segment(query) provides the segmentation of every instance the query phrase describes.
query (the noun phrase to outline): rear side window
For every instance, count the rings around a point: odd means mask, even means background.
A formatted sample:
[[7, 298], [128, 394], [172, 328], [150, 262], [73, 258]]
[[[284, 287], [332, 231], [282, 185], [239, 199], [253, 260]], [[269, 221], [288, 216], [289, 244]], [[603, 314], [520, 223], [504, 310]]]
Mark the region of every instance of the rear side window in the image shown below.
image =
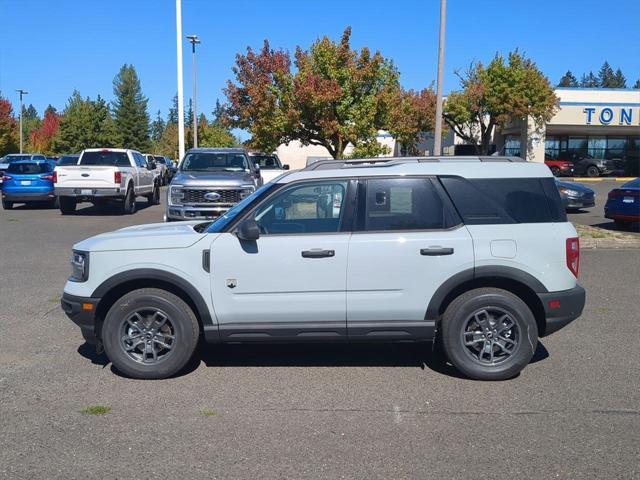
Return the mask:
[[129, 160], [125, 152], [101, 151], [93, 151], [89, 152], [84, 152], [82, 156], [79, 165], [86, 165], [113, 166], [119, 166], [123, 167], [130, 166]]
[[367, 184], [366, 199], [364, 213], [364, 225], [360, 224], [364, 230], [369, 231], [426, 230], [447, 228], [460, 222], [458, 218], [449, 210], [436, 190], [430, 179], [422, 178], [393, 178], [391, 179], [368, 179]]
[[28, 174], [41, 174], [48, 173], [52, 171], [52, 169], [49, 164], [45, 163], [11, 163], [6, 171], [9, 173], [30, 175]]
[[454, 203], [464, 222], [470, 225], [481, 224], [538, 223], [561, 222], [566, 221], [566, 216], [559, 194], [552, 178], [512, 178], [490, 179], [464, 179], [460, 177], [442, 177], [441, 181]]

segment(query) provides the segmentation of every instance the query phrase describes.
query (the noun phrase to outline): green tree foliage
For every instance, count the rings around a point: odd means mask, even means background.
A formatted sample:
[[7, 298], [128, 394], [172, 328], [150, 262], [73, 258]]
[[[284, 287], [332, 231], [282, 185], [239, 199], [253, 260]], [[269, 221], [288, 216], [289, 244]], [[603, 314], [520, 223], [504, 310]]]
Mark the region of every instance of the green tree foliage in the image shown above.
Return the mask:
[[151, 140], [156, 144], [161, 138], [165, 128], [166, 124], [164, 120], [161, 115], [161, 111], [159, 109], [155, 118], [151, 125]]
[[606, 60], [602, 66], [598, 74], [598, 78], [599, 86], [606, 88], [614, 88], [616, 83], [615, 74], [612, 68]]
[[621, 69], [619, 68], [618, 68], [615, 73], [614, 80], [615, 87], [612, 88], [627, 88], [626, 79]]
[[58, 133], [52, 140], [52, 150], [57, 153], [78, 153], [86, 148], [107, 147], [117, 146], [117, 137], [113, 120], [107, 104], [99, 95], [95, 101], [88, 98], [82, 98], [78, 91], [74, 90], [66, 105], [61, 118]]
[[35, 107], [30, 103], [26, 108], [23, 104], [23, 114], [22, 125], [23, 137], [26, 147], [26, 151], [35, 151], [32, 146], [27, 143], [31, 135], [31, 133], [39, 128], [41, 124], [41, 120]]
[[435, 117], [436, 95], [431, 87], [418, 92], [402, 89], [392, 95], [390, 102], [388, 130], [400, 144], [403, 152], [410, 154], [416, 154], [415, 145], [420, 139], [420, 134], [433, 131], [435, 127]]
[[115, 98], [113, 102], [114, 121], [119, 145], [125, 148], [135, 149], [145, 153], [150, 147], [150, 121], [147, 109], [148, 99], [143, 95], [141, 85], [135, 69], [133, 65], [124, 64], [114, 79], [113, 84], [113, 90]]
[[596, 75], [591, 71], [587, 74], [583, 74], [581, 78], [580, 87], [587, 88], [597, 88], [601, 86], [600, 81]]
[[380, 144], [375, 138], [372, 139], [367, 139], [358, 144], [354, 145], [354, 147], [350, 154], [345, 156], [347, 158], [371, 158], [389, 154], [391, 149], [388, 146]]
[[154, 152], [175, 159], [179, 157], [179, 147], [178, 124], [172, 122], [167, 124], [160, 139], [154, 146]]
[[8, 153], [13, 153], [18, 150], [19, 134], [19, 127], [13, 115], [13, 108], [11, 102], [0, 94], [0, 156], [3, 156]]
[[558, 87], [576, 87], [578, 86], [578, 82], [576, 78], [570, 70], [568, 70], [562, 77], [558, 83]]
[[226, 123], [231, 127], [245, 129], [251, 133], [251, 147], [272, 152], [279, 144], [298, 139], [303, 145], [319, 145], [325, 147], [334, 158], [341, 158], [347, 145], [371, 145], [378, 131], [388, 126], [388, 101], [399, 89], [398, 70], [378, 52], [372, 53], [367, 47], [357, 51], [352, 49], [350, 43], [351, 29], [347, 27], [338, 43], [326, 37], [316, 40], [307, 51], [299, 47], [295, 51], [295, 74], [291, 70], [291, 57], [283, 50], [272, 50], [267, 40], [258, 53], [248, 47], [246, 55], [237, 55], [234, 70], [236, 83], [229, 81], [225, 92], [228, 102], [225, 114]]
[[167, 120], [167, 124], [175, 124], [177, 125], [179, 120], [178, 117], [178, 99], [177, 94], [173, 97], [172, 102], [172, 107], [170, 107]]
[[635, 83], [633, 86], [634, 89], [640, 89], [640, 77]]
[[549, 82], [532, 60], [526, 58], [517, 51], [509, 52], [507, 60], [498, 53], [486, 68], [480, 63], [473, 64], [464, 76], [459, 74], [462, 90], [449, 95], [444, 105], [444, 119], [457, 135], [476, 147], [477, 154], [488, 154], [494, 128], [503, 128], [507, 123], [532, 117], [537, 126], [541, 126], [551, 119], [558, 106], [558, 100]]

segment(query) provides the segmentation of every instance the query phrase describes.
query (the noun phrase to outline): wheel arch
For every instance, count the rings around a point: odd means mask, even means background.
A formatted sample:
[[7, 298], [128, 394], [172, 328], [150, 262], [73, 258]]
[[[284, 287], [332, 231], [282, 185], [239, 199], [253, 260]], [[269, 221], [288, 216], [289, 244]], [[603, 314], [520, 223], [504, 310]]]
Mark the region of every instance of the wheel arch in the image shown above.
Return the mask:
[[430, 300], [425, 317], [427, 319], [439, 321], [442, 315], [451, 302], [456, 298], [469, 290], [485, 287], [499, 288], [510, 292], [522, 299], [531, 310], [536, 320], [540, 337], [544, 334], [546, 326], [546, 317], [544, 307], [537, 293], [547, 293], [548, 291], [541, 282], [527, 272], [512, 267], [496, 266], [487, 266], [463, 271], [451, 277], [438, 288]]

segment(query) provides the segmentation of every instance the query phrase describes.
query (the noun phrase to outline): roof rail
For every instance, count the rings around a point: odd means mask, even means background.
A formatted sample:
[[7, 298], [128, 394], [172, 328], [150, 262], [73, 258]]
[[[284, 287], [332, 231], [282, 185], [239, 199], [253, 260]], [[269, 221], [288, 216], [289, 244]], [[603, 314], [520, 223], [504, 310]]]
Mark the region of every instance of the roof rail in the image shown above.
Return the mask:
[[420, 163], [459, 163], [472, 162], [506, 162], [510, 163], [525, 162], [523, 158], [512, 156], [432, 156], [426, 157], [384, 157], [353, 159], [327, 160], [316, 161], [302, 170], [318, 170], [366, 167], [389, 167], [413, 162]]

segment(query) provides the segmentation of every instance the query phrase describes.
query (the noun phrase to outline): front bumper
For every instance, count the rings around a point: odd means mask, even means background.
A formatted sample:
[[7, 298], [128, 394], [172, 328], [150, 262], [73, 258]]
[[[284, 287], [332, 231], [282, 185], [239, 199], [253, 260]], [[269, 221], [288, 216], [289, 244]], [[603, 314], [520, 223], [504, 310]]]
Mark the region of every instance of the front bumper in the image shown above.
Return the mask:
[[203, 220], [214, 219], [226, 213], [232, 206], [217, 207], [197, 206], [170, 206], [167, 207], [165, 216], [167, 220]]
[[571, 197], [567, 196], [566, 204], [566, 208], [570, 209], [585, 208], [595, 207], [595, 197], [583, 199], [579, 197]]
[[80, 327], [83, 338], [90, 344], [97, 344], [99, 340], [96, 330], [96, 314], [97, 306], [100, 300], [99, 298], [80, 297], [71, 295], [64, 292], [61, 301], [61, 305], [62, 309], [65, 313], [74, 323]]
[[537, 294], [542, 303], [545, 311], [546, 323], [544, 332], [541, 332], [541, 336], [545, 336], [555, 332], [566, 326], [581, 315], [585, 304], [586, 294], [585, 290], [579, 284], [574, 288], [562, 291]]
[[2, 191], [2, 199], [8, 201], [20, 203], [25, 202], [50, 201], [55, 200], [55, 195], [52, 191], [42, 192], [30, 192], [8, 191]]
[[55, 187], [55, 195], [59, 196], [83, 198], [106, 197], [125, 197], [126, 191], [120, 187], [114, 188], [79, 188]]

